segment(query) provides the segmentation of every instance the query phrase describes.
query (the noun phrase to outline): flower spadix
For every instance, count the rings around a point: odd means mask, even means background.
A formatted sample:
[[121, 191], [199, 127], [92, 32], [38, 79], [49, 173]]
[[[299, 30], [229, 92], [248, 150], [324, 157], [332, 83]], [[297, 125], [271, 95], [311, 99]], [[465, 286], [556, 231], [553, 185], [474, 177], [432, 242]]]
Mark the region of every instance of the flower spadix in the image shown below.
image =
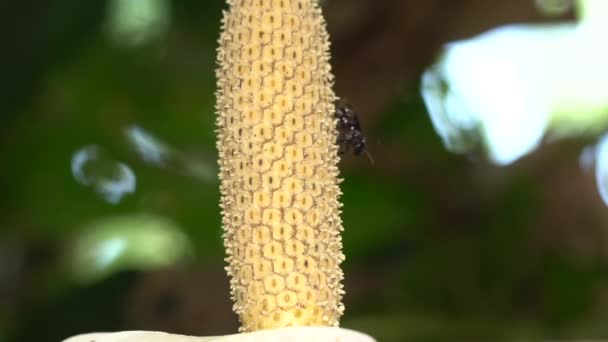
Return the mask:
[[343, 259], [341, 239], [340, 196], [337, 162], [336, 129], [333, 116], [335, 96], [331, 88], [333, 79], [329, 63], [329, 42], [321, 12], [315, 0], [228, 0], [229, 8], [224, 15], [218, 58], [217, 124], [224, 236], [234, 309], [239, 316], [244, 331], [291, 326], [323, 325], [336, 326], [343, 311], [341, 282], [343, 274], [339, 266]]

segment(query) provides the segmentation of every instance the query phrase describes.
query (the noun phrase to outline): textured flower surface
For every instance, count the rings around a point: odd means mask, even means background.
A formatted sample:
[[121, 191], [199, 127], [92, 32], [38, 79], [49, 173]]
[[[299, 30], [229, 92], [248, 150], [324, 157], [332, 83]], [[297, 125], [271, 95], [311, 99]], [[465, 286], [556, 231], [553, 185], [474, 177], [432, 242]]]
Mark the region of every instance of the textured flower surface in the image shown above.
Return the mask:
[[336, 326], [343, 311], [341, 282], [343, 274], [339, 266], [343, 259], [340, 233], [342, 229], [340, 214], [335, 120], [333, 116], [335, 96], [331, 88], [333, 80], [329, 63], [329, 42], [321, 12], [315, 0], [235, 0], [229, 2], [229, 10], [225, 13], [218, 52], [217, 124], [224, 235], [234, 308], [240, 319], [244, 331], [290, 326], [325, 325]]

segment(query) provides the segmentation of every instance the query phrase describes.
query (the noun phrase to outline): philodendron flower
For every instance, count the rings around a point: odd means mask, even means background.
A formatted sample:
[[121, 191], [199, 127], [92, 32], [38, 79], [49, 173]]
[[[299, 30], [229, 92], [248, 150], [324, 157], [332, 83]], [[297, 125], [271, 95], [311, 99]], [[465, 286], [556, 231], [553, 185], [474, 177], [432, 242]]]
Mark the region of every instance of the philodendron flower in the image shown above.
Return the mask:
[[[497, 28], [471, 39], [447, 44], [438, 63], [429, 68], [422, 76], [422, 94], [435, 128], [448, 149], [462, 153], [468, 151], [471, 142], [480, 142], [493, 162], [500, 165], [510, 164], [535, 149], [547, 133], [556, 138], [580, 135], [600, 135], [608, 129], [608, 45], [602, 43], [608, 33], [608, 0], [579, 0], [578, 7], [580, 20], [575, 23], [532, 25], [510, 25]], [[606, 202], [608, 197], [604, 195], [605, 163], [598, 160], [596, 170], [600, 192]], [[596, 158], [608, 157], [603, 148], [597, 148]]]
[[333, 116], [335, 96], [333, 92], [329, 61], [329, 43], [324, 21], [316, 0], [228, 0], [229, 9], [224, 15], [218, 58], [217, 126], [224, 236], [234, 309], [239, 316], [244, 331], [290, 326], [323, 325], [336, 326], [343, 311], [341, 282], [343, 274], [339, 266], [344, 257], [341, 251], [341, 226], [337, 163], [336, 128]]

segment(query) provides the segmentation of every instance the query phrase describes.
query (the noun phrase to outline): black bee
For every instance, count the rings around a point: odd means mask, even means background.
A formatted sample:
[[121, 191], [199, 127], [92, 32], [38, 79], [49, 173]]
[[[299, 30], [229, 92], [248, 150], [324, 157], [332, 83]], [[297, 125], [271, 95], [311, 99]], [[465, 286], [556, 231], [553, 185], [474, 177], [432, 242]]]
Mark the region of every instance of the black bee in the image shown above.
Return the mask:
[[354, 155], [360, 156], [364, 152], [373, 165], [374, 161], [367, 149], [367, 141], [361, 130], [360, 124], [354, 109], [346, 103], [342, 101], [337, 101], [335, 105], [335, 118], [337, 118], [337, 124], [338, 136], [337, 143], [340, 147], [338, 152], [340, 155], [348, 151], [352, 146]]

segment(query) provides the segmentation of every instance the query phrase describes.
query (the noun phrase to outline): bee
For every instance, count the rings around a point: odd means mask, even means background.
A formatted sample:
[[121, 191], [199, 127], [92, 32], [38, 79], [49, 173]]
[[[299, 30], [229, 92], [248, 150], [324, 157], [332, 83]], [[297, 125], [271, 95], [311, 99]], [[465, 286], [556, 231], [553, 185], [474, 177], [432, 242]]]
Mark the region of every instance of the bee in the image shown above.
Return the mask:
[[367, 139], [363, 134], [355, 110], [350, 105], [343, 101], [337, 101], [335, 105], [335, 113], [334, 115], [337, 120], [337, 126], [338, 134], [337, 143], [339, 146], [338, 154], [341, 155], [348, 151], [352, 147], [354, 155], [358, 156], [364, 153], [369, 159], [371, 164], [374, 164], [374, 161], [367, 149]]

